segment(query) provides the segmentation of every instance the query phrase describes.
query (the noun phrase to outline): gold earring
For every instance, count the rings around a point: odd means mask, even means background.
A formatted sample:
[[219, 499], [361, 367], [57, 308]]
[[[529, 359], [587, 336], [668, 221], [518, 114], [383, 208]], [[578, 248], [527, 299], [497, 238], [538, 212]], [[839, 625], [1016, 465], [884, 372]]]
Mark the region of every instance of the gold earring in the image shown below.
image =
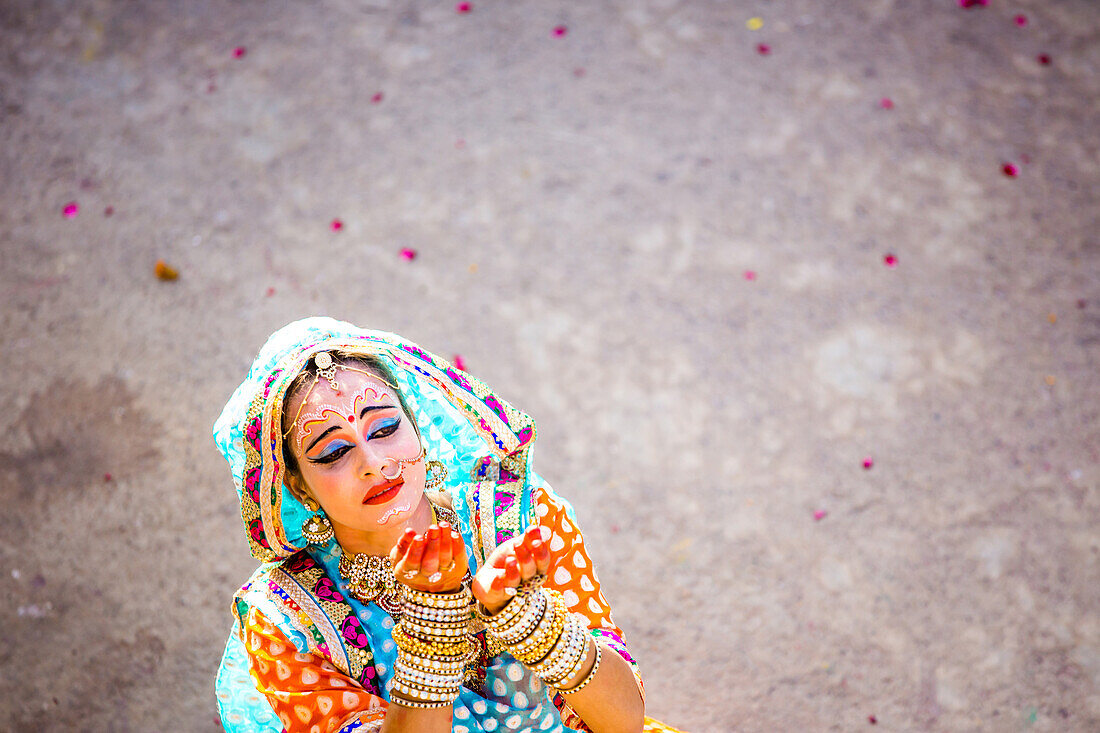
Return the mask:
[[440, 488], [446, 480], [448, 473], [447, 469], [442, 462], [435, 460], [431, 460], [426, 463], [426, 467], [425, 488], [429, 490], [435, 490]]
[[304, 502], [306, 509], [312, 513], [302, 525], [302, 534], [308, 543], [318, 545], [324, 545], [335, 535], [331, 522], [319, 507], [314, 508], [314, 503], [308, 499]]

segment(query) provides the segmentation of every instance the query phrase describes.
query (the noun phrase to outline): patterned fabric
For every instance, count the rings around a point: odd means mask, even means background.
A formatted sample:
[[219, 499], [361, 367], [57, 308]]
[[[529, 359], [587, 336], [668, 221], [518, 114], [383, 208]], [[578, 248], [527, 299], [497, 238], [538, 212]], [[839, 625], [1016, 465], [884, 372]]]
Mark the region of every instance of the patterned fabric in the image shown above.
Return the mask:
[[[547, 584], [562, 591], [569, 606], [589, 619], [591, 632], [630, 663], [644, 696], [640, 675], [602, 593], [570, 506], [531, 469], [529, 457], [536, 430], [533, 422], [472, 377], [393, 334], [364, 330], [328, 318], [312, 318], [290, 324], [271, 336], [214, 426], [215, 441], [231, 467], [250, 549], [264, 563], [234, 597], [235, 623], [216, 682], [222, 724], [230, 731], [333, 731], [368, 730], [384, 716], [396, 650], [392, 637], [393, 619], [375, 604], [363, 604], [349, 594], [337, 568], [343, 550], [333, 539], [324, 547], [306, 546], [300, 527], [308, 513], [283, 484], [281, 413], [283, 396], [293, 378], [316, 352], [336, 349], [375, 356], [391, 368], [432, 459], [442, 461], [448, 470], [446, 486], [474, 573], [496, 546], [536, 523], [551, 527], [557, 536], [550, 547], [554, 563]], [[453, 732], [588, 730], [573, 710], [523, 665], [506, 653], [485, 660], [484, 684], [475, 689], [463, 687], [454, 705]]]

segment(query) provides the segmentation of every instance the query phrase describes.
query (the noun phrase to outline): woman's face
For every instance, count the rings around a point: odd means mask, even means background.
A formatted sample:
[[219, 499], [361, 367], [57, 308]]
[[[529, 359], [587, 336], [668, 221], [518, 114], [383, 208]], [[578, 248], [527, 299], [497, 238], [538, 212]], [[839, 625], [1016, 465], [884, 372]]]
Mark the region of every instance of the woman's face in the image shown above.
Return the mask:
[[287, 415], [298, 416], [287, 437], [307, 491], [322, 507], [340, 535], [340, 528], [369, 532], [406, 519], [414, 511], [425, 488], [425, 466], [416, 429], [404, 413], [394, 392], [381, 378], [357, 371], [336, 368], [337, 390], [333, 390], [327, 380], [320, 378], [307, 395], [302, 389], [287, 402]]

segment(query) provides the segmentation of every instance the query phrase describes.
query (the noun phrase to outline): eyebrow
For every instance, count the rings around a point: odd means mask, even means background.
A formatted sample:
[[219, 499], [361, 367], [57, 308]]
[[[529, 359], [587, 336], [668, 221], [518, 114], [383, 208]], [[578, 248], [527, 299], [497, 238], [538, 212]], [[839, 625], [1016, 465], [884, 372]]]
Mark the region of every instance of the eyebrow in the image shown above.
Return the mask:
[[[306, 447], [304, 453], [308, 453], [318, 442], [331, 432], [338, 429], [339, 425], [332, 425], [324, 431]], [[360, 420], [364, 418], [368, 411], [391, 408], [395, 408], [397, 405], [366, 405], [361, 411], [359, 417]]]

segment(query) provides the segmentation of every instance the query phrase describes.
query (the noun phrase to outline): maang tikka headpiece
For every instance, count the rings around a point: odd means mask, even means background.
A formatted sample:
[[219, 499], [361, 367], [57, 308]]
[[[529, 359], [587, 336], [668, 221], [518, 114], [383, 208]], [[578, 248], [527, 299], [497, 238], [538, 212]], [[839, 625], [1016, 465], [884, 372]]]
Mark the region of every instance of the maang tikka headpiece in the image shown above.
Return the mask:
[[330, 352], [322, 351], [314, 355], [313, 360], [317, 370], [313, 381], [303, 396], [298, 409], [290, 426], [283, 434], [283, 440], [287, 438], [299, 419], [310, 394], [320, 378], [325, 378], [335, 393], [341, 394], [336, 379], [336, 368], [359, 372], [380, 380], [396, 392], [398, 388], [381, 374], [344, 363], [336, 363]]

